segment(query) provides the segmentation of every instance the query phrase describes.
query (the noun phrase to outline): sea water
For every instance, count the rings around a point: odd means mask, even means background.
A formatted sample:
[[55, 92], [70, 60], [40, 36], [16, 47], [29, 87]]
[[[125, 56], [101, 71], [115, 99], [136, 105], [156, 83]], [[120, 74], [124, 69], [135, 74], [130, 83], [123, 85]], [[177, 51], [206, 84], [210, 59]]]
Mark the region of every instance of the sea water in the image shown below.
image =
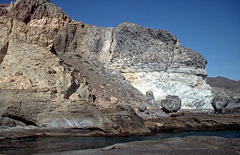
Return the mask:
[[56, 137], [34, 138], [29, 138], [14, 140], [0, 140], [0, 154], [19, 154], [17, 155], [26, 154], [47, 153], [67, 151], [87, 149], [101, 148], [118, 143], [122, 143], [126, 142], [146, 140], [161, 140], [169, 138], [177, 137], [196, 136], [216, 136], [226, 138], [240, 138], [240, 130], [228, 130], [224, 131], [197, 131], [173, 133], [160, 133], [153, 136], [142, 136], [120, 137]]

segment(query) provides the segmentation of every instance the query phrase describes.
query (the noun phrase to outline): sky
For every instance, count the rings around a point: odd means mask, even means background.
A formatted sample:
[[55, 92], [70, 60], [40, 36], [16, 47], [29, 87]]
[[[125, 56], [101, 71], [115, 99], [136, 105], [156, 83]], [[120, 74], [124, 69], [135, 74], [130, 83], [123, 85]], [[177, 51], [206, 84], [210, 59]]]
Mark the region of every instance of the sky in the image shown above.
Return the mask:
[[[222, 76], [239, 81], [240, 79], [240, 0], [51, 0], [51, 2], [62, 8], [71, 18], [77, 21], [82, 21], [86, 24], [91, 24], [103, 27], [114, 27], [123, 22], [131, 22], [145, 27], [157, 29], [163, 29], [169, 31], [181, 40], [181, 44], [186, 47], [196, 51], [208, 59], [207, 72], [210, 77]], [[10, 3], [10, 0], [0, 0], [1, 3]]]

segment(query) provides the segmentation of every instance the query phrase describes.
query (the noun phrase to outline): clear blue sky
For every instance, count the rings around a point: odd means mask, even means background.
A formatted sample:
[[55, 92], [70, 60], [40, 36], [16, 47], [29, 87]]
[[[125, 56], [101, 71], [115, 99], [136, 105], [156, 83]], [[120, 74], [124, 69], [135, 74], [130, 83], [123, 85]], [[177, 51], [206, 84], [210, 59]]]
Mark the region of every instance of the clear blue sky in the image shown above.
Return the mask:
[[[73, 19], [78, 21], [82, 21], [87, 24], [91, 24], [106, 27], [114, 27], [123, 22], [130, 22], [138, 24], [144, 27], [148, 27], [158, 29], [163, 29], [169, 31], [180, 39], [183, 46], [190, 48], [198, 52], [208, 59], [207, 71], [210, 77], [221, 76], [236, 80], [240, 80], [240, 0], [51, 0], [51, 2], [59, 6]], [[9, 0], [0, 0], [0, 2], [4, 2], [9, 3]]]

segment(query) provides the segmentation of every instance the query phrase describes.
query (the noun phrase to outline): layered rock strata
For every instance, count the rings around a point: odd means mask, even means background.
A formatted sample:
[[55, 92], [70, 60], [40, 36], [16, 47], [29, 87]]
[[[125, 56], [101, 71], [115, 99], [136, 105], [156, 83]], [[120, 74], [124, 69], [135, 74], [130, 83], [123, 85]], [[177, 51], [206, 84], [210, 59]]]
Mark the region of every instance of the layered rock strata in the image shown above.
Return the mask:
[[132, 85], [144, 94], [148, 91], [152, 91], [154, 95], [157, 105], [160, 106], [160, 101], [166, 98], [167, 95], [175, 95], [180, 97], [182, 101], [182, 109], [213, 109], [211, 105], [212, 95], [210, 86], [206, 84], [205, 79], [207, 75], [205, 68], [206, 68], [207, 60], [195, 51], [185, 48], [180, 44], [180, 40], [170, 33], [163, 30], [156, 30], [142, 27], [138, 25], [130, 23], [123, 23], [114, 28], [105, 28], [83, 24], [77, 24], [67, 27], [58, 33], [54, 40], [57, 53], [63, 57], [70, 52], [75, 52], [90, 59], [95, 62], [98, 61], [108, 69], [113, 70], [117, 70], [122, 73], [126, 80], [130, 81]]
[[[30, 129], [41, 128], [71, 128], [97, 130], [99, 135], [118, 135], [141, 134], [146, 134], [151, 132], [144, 126], [142, 119], [134, 112], [138, 112], [138, 105], [148, 105], [141, 93], [130, 85], [125, 84], [114, 75], [100, 66], [96, 66], [87, 58], [82, 59], [81, 55], [75, 53], [71, 55], [71, 59], [66, 58], [63, 60], [56, 55], [54, 39], [60, 29], [69, 25], [78, 23], [72, 20], [59, 8], [54, 5], [43, 0], [29, 1], [31, 0], [20, 0], [10, 5], [1, 5], [1, 9], [0, 26], [0, 32], [1, 36], [0, 45], [0, 109], [0, 124], [1, 128], [6, 129], [13, 127]], [[146, 116], [143, 112], [141, 116]], [[104, 90], [109, 87], [109, 90]]]
[[[15, 3], [0, 5], [0, 76], [1, 114], [0, 119], [3, 127], [26, 126], [57, 128], [61, 127], [85, 129], [96, 129], [106, 134], [123, 134], [147, 133], [151, 132], [144, 125], [142, 119], [161, 117], [165, 115], [161, 109], [161, 101], [169, 95], [178, 96], [181, 100], [181, 109], [213, 110], [211, 103], [212, 99], [211, 89], [205, 82], [207, 60], [195, 51], [183, 47], [175, 36], [166, 31], [147, 28], [131, 23], [123, 23], [114, 28], [103, 28], [74, 21], [60, 8], [44, 0], [17, 0]], [[137, 114], [143, 118], [138, 117]]]
[[[69, 55], [79, 55], [83, 58], [90, 60], [98, 67], [103, 65], [107, 69], [120, 71], [125, 78], [131, 82], [133, 86], [139, 90], [144, 94], [150, 90], [154, 94], [157, 106], [160, 106], [160, 101], [166, 98], [167, 95], [175, 95], [180, 97], [182, 101], [182, 109], [213, 109], [211, 105], [212, 96], [211, 89], [205, 82], [207, 60], [196, 52], [180, 45], [180, 40], [170, 33], [163, 30], [156, 30], [148, 28], [144, 28], [138, 25], [130, 23], [123, 23], [114, 28], [106, 28], [89, 25], [73, 21], [59, 8], [52, 4], [41, 1], [30, 1], [28, 5], [19, 1], [9, 6], [10, 11], [6, 14], [24, 22], [33, 29], [39, 31], [49, 38], [53, 39], [54, 45], [51, 50], [57, 53], [60, 58], [70, 60], [69, 63], [77, 68], [73, 58], [69, 58]], [[16, 13], [25, 7], [25, 11], [20, 14]], [[47, 42], [48, 46], [53, 44]]]
[[153, 132], [155, 133], [162, 132], [174, 132], [191, 131], [195, 131], [216, 130], [238, 130], [240, 127], [240, 114], [238, 113], [222, 114], [205, 113], [185, 112], [179, 112], [181, 113], [176, 113], [172, 114], [168, 117], [156, 119], [150, 119], [145, 121], [145, 125]]

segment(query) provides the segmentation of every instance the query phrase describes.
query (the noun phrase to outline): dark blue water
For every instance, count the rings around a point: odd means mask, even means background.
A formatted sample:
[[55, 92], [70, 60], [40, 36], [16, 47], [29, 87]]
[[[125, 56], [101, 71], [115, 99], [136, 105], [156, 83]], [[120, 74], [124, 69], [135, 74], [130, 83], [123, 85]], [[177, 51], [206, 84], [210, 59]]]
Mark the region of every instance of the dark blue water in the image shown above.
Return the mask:
[[117, 143], [121, 143], [133, 141], [150, 140], [161, 140], [169, 138], [177, 137], [194, 136], [215, 136], [227, 138], [240, 138], [240, 130], [229, 130], [225, 131], [205, 131], [191, 132], [169, 133], [160, 133], [154, 136], [143, 136], [121, 137], [55, 137], [37, 138], [33, 138], [18, 140], [4, 140], [0, 141], [0, 153], [9, 154], [27, 154], [44, 153], [57, 152], [74, 150], [89, 149], [105, 147]]

